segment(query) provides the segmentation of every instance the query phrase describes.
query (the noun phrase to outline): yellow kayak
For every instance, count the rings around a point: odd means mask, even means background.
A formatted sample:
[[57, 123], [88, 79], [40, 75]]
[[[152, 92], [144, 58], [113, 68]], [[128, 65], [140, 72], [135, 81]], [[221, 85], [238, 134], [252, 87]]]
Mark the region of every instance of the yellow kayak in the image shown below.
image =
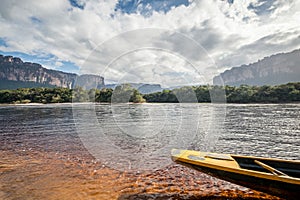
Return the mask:
[[270, 194], [288, 199], [299, 199], [300, 191], [300, 161], [258, 157], [215, 153], [173, 149], [172, 152], [172, 160], [175, 162], [224, 180], [243, 186]]

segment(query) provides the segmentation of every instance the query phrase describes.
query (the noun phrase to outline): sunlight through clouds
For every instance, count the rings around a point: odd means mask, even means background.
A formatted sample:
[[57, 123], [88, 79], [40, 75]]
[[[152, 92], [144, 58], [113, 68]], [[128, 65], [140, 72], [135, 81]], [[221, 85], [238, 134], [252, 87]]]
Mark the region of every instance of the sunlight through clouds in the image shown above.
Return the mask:
[[[174, 42], [169, 32], [177, 32], [186, 35], [203, 47], [214, 61], [217, 67], [213, 72], [209, 72], [208, 77], [220, 71], [231, 67], [256, 61], [265, 56], [277, 53], [290, 51], [300, 47], [299, 35], [300, 31], [299, 23], [300, 11], [300, 2], [295, 0], [284, 1], [280, 0], [269, 1], [259, 0], [224, 1], [220, 0], [208, 1], [190, 1], [184, 0], [168, 1], [152, 1], [148, 0], [134, 1], [118, 1], [106, 0], [102, 1], [92, 0], [55, 0], [47, 2], [26, 0], [22, 1], [2, 0], [0, 11], [0, 24], [1, 28], [0, 37], [0, 52], [21, 52], [33, 56], [38, 56], [42, 54], [54, 55], [57, 60], [52, 62], [53, 66], [46, 59], [40, 63], [55, 69], [55, 62], [68, 62], [68, 70], [80, 68], [80, 72], [91, 73], [97, 71], [90, 62], [88, 66], [83, 63], [97, 46], [110, 39], [125, 32], [145, 28], [156, 28], [167, 30], [156, 37], [175, 52], [188, 52], [188, 59], [201, 60], [201, 55], [197, 55], [189, 49], [189, 45]], [[124, 40], [106, 50], [102, 56], [109, 58], [109, 53], [117, 52], [119, 47], [132, 46]], [[176, 60], [170, 59], [166, 66], [177, 72], [181, 70], [186, 66], [179, 66]], [[135, 40], [147, 40], [147, 34]], [[163, 83], [162, 79], [156, 77], [157, 83]], [[101, 58], [95, 59], [94, 63], [101, 62]], [[148, 62], [138, 64], [148, 66]], [[116, 71], [122, 72], [121, 66]], [[143, 55], [139, 55], [140, 59], [143, 60]], [[209, 77], [208, 82], [213, 78]], [[63, 66], [59, 69], [64, 70]]]

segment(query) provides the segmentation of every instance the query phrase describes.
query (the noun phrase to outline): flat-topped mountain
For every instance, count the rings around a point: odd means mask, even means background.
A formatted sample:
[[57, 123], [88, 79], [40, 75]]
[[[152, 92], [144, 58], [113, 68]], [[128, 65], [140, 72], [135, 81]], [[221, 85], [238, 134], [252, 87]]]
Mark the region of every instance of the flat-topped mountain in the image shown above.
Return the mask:
[[252, 85], [275, 85], [282, 84], [290, 82], [300, 82], [300, 49], [287, 53], [281, 53], [267, 57], [266, 57], [259, 61], [251, 64], [234, 67], [222, 73], [218, 76], [214, 77], [213, 82], [214, 84], [218, 85], [222, 84], [222, 79], [225, 85], [229, 85], [238, 86], [243, 84]]
[[[154, 84], [138, 83], [127, 83], [132, 87], [136, 89], [141, 93], [143, 94], [147, 94], [157, 92], [161, 92], [163, 89], [160, 84]], [[119, 85], [120, 84], [109, 84], [105, 85], [106, 88], [110, 88], [114, 89], [115, 87]]]
[[100, 88], [104, 86], [104, 78], [100, 76], [92, 75], [79, 75], [72, 73], [68, 73], [60, 71], [43, 68], [40, 64], [28, 62], [24, 62], [19, 58], [11, 56], [6, 56], [0, 55], [0, 89], [14, 89], [22, 87], [57, 87], [72, 88], [76, 85], [84, 87], [88, 89], [95, 86], [95, 87]]

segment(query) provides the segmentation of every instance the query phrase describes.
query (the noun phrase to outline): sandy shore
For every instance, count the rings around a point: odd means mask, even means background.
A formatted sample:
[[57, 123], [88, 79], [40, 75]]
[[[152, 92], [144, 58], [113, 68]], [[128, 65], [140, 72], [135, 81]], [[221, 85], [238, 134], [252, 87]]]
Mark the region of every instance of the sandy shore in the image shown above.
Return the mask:
[[95, 161], [90, 157], [81, 158], [74, 156], [66, 155], [50, 152], [43, 152], [25, 150], [21, 151], [0, 151], [0, 199], [104, 199], [129, 200], [142, 199], [202, 199], [280, 199], [268, 195], [213, 178], [205, 174], [174, 164], [163, 169], [151, 172], [120, 172], [108, 168]]

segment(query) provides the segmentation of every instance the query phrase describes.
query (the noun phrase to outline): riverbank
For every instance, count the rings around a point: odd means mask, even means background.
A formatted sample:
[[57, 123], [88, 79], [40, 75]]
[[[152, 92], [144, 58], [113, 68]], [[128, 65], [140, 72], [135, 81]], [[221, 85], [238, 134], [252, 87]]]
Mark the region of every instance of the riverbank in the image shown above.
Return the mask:
[[212, 102], [217, 103], [221, 102], [236, 103], [287, 103], [300, 102], [300, 82], [296, 82], [273, 86], [269, 85], [261, 86], [254, 86], [242, 85], [238, 87], [232, 86], [201, 85], [199, 86], [186, 86], [174, 89], [173, 90], [165, 89], [160, 92], [142, 94], [136, 89], [129, 84], [122, 84], [114, 89], [107, 88], [86, 90], [82, 88], [69, 89], [67, 88], [21, 88], [14, 90], [0, 90], [0, 103], [59, 103], [82, 102], [103, 102], [124, 103], [128, 102], [141, 103], [145, 102], [152, 103], [197, 103], [195, 102], [206, 103]]
[[143, 199], [147, 198], [156, 199], [170, 199], [171, 197], [175, 199], [254, 199], [280, 199], [268, 195], [213, 178], [205, 174], [174, 164], [163, 169], [150, 172], [141, 172], [137, 171], [125, 172], [120, 172], [109, 168], [100, 163], [96, 162], [91, 156], [87, 155], [83, 157], [52, 152], [42, 152], [26, 149], [15, 151], [0, 151], [0, 166], [0, 199], [92, 199], [115, 199], [119, 200], [132, 199]]

